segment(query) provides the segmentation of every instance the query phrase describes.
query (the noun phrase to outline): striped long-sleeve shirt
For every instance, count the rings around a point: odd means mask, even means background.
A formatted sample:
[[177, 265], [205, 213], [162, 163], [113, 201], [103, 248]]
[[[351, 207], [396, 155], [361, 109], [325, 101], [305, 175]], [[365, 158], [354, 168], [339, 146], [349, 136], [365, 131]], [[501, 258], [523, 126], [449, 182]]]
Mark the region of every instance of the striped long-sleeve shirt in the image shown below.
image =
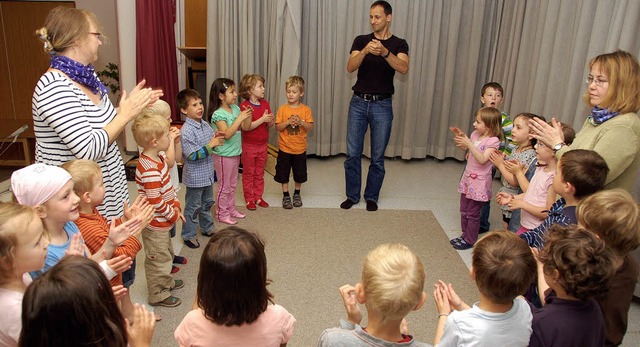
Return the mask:
[[174, 207], [181, 208], [173, 187], [170, 176], [168, 167], [164, 154], [159, 155], [160, 162], [155, 160], [142, 153], [139, 158], [135, 175], [138, 194], [146, 196], [149, 203], [155, 207], [154, 217], [148, 228], [154, 231], [169, 231], [180, 216], [175, 212]]
[[99, 212], [108, 218], [121, 216], [123, 212], [123, 202], [129, 200], [128, 189], [123, 161], [116, 142], [109, 144], [108, 134], [103, 128], [115, 118], [116, 112], [107, 96], [103, 96], [99, 105], [95, 105], [73, 82], [60, 72], [51, 71], [42, 75], [37, 83], [32, 99], [32, 111], [36, 140], [35, 161], [57, 166], [74, 159], [87, 159], [96, 161], [101, 168], [106, 191], [103, 204], [98, 207]]
[[[75, 221], [87, 246], [93, 255], [100, 249], [108, 238], [110, 228], [109, 223], [111, 223], [94, 208], [94, 214], [88, 214], [80, 213], [80, 218]], [[135, 236], [131, 236], [120, 245], [116, 247], [111, 258], [122, 255], [125, 255], [134, 259], [142, 247], [140, 242]], [[109, 282], [112, 286], [123, 285], [121, 272]], [[121, 224], [121, 218], [115, 219], [116, 226]]]
[[550, 227], [555, 224], [565, 226], [573, 224], [577, 224], [576, 210], [576, 206], [566, 206], [566, 202], [564, 198], [559, 198], [551, 207], [545, 220], [537, 227], [521, 234], [520, 237], [528, 243], [530, 247], [534, 247], [540, 250], [544, 247], [545, 240], [545, 236]]

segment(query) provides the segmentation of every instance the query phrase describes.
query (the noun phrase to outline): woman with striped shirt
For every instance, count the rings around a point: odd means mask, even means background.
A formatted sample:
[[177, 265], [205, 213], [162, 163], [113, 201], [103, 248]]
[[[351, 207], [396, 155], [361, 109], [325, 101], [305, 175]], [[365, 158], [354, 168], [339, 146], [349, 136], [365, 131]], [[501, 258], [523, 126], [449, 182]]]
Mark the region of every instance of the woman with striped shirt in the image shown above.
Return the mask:
[[122, 131], [127, 123], [135, 117], [144, 107], [158, 99], [163, 92], [144, 88], [145, 81], [140, 82], [128, 95], [124, 90], [120, 102], [119, 109], [114, 108], [107, 95], [107, 89], [97, 77], [92, 65], [97, 59], [98, 49], [102, 44], [98, 21], [94, 14], [85, 10], [66, 7], [57, 7], [49, 13], [44, 26], [36, 32], [40, 39], [44, 44], [44, 50], [51, 55], [51, 66], [38, 80], [32, 99], [32, 109], [36, 139], [36, 161], [52, 165], [59, 165], [74, 159], [87, 159], [96, 161], [101, 168], [104, 179], [106, 194], [103, 205], [98, 208], [101, 214], [107, 218], [118, 217], [123, 214], [123, 203], [129, 200], [124, 164], [115, 139]]

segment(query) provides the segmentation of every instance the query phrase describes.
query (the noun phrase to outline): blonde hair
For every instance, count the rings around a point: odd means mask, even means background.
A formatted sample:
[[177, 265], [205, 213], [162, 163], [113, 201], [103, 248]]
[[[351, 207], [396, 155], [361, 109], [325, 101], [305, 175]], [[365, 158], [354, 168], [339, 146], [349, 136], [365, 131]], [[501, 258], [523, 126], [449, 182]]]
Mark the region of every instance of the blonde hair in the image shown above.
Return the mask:
[[75, 45], [80, 40], [89, 35], [91, 24], [94, 24], [99, 30], [99, 23], [95, 15], [91, 11], [64, 6], [60, 6], [51, 10], [47, 16], [44, 26], [35, 32], [44, 44], [44, 51], [49, 54], [60, 53]]
[[578, 205], [576, 212], [579, 225], [593, 232], [601, 238], [605, 243], [609, 247], [619, 256], [625, 256], [630, 252], [640, 246], [640, 210], [638, 204], [631, 195], [627, 191], [620, 189], [611, 189], [597, 192], [583, 199]]
[[414, 309], [421, 299], [426, 275], [424, 267], [420, 260], [407, 246], [397, 244], [383, 244], [370, 251], [364, 260], [362, 275], [363, 288], [367, 298], [367, 308], [382, 314], [384, 321], [401, 319]]
[[77, 159], [66, 162], [60, 166], [67, 171], [72, 177], [74, 184], [74, 191], [79, 196], [86, 192], [91, 191], [94, 187], [95, 178], [102, 176], [102, 172], [100, 166], [95, 161], [84, 159]]
[[298, 87], [300, 91], [300, 92], [304, 92], [304, 90], [305, 82], [303, 78], [299, 76], [290, 76], [286, 81], [285, 86], [285, 90], [291, 87]]
[[250, 99], [251, 95], [250, 93], [252, 88], [260, 81], [264, 84], [266, 80], [261, 75], [257, 74], [245, 74], [242, 78], [240, 82], [239, 89], [239, 93], [241, 97], [247, 100]]
[[18, 236], [24, 229], [17, 227], [21, 225], [25, 227], [28, 223], [21, 224], [15, 221], [19, 218], [26, 218], [30, 221], [39, 218], [34, 209], [28, 206], [10, 202], [0, 202], [0, 283], [11, 276], [13, 272], [15, 249], [18, 243]]
[[141, 111], [141, 114], [155, 114], [163, 116], [166, 120], [167, 117], [171, 117], [171, 108], [169, 104], [165, 101], [161, 99], [160, 99], [155, 102], [154, 103], [147, 106]]
[[132, 130], [135, 141], [140, 147], [147, 148], [151, 140], [157, 139], [162, 136], [165, 132], [169, 130], [170, 122], [160, 115], [155, 113], [153, 114], [141, 114], [136, 117], [132, 125]]
[[[640, 111], [640, 66], [637, 59], [630, 53], [622, 50], [618, 50], [614, 52], [600, 55], [592, 59], [587, 65], [590, 70], [595, 66], [607, 77], [609, 85], [605, 96], [599, 107], [608, 109], [613, 112], [626, 113]], [[583, 97], [583, 100], [590, 105], [589, 88], [587, 88]]]

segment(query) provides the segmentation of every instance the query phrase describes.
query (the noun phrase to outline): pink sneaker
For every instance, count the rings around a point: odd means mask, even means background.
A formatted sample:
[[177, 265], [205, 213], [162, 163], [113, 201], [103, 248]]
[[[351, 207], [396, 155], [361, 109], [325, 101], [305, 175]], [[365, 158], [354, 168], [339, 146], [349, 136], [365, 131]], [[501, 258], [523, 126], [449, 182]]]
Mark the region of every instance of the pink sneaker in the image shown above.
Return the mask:
[[230, 217], [217, 218], [217, 221], [226, 224], [233, 225], [237, 224], [237, 220], [229, 216]]
[[246, 216], [245, 214], [240, 212], [236, 210], [232, 210], [230, 213], [231, 217], [240, 219], [244, 219]]

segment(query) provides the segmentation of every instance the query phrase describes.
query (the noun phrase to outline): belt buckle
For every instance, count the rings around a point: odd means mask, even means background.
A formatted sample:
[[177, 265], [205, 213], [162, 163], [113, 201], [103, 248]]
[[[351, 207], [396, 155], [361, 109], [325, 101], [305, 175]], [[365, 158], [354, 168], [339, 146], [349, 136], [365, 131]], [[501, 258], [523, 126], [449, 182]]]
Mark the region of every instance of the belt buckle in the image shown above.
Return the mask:
[[371, 101], [375, 101], [375, 96], [371, 94], [363, 94], [363, 98], [364, 100], [369, 102]]

